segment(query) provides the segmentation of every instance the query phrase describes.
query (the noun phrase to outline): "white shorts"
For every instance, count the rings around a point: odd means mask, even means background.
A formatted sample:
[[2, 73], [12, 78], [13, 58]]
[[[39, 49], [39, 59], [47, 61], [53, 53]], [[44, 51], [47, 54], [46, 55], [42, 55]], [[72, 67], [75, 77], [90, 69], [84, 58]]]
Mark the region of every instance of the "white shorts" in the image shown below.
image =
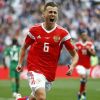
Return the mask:
[[47, 80], [43, 74], [34, 72], [35, 71], [30, 71], [27, 73], [29, 84], [29, 85], [32, 91], [31, 95], [34, 95], [36, 90], [40, 88], [44, 88], [47, 92], [48, 91], [51, 89], [52, 83], [47, 81]]
[[77, 65], [76, 68], [77, 71], [79, 75], [89, 75], [90, 73], [90, 69], [86, 69], [85, 67], [81, 65]]

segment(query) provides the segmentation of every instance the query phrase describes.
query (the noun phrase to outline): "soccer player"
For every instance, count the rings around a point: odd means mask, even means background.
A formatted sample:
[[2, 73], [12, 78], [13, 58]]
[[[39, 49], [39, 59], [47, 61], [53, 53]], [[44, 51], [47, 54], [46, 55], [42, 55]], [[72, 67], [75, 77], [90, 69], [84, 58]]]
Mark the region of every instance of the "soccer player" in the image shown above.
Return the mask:
[[78, 41], [75, 45], [77, 51], [79, 56], [79, 59], [76, 67], [77, 71], [80, 76], [81, 80], [80, 78], [80, 87], [78, 95], [78, 100], [82, 100], [80, 99], [85, 100], [86, 100], [86, 88], [87, 78], [89, 74], [91, 65], [90, 57], [93, 55], [94, 57], [95, 53], [94, 46], [92, 42], [88, 40], [90, 39], [89, 38], [87, 34], [87, 31], [84, 30], [81, 32], [80, 39], [81, 37], [80, 41]]
[[[71, 43], [71, 39], [70, 35], [67, 30], [56, 24], [56, 22], [58, 18], [58, 9], [57, 5], [53, 2], [49, 2], [44, 6], [43, 19], [44, 17], [44, 22], [33, 26], [30, 28], [24, 43], [20, 51], [20, 53], [19, 60], [17, 68], [16, 68], [18, 72], [22, 71], [22, 64], [24, 56], [25, 56], [25, 52], [30, 45], [30, 48], [28, 53], [27, 64], [28, 74], [27, 74], [29, 82], [30, 87], [32, 91], [31, 95], [29, 98], [28, 96], [28, 100], [46, 100], [46, 91], [49, 90], [50, 90], [52, 83], [55, 79], [55, 77], [57, 66], [58, 61], [61, 50], [64, 44], [70, 53], [72, 57], [72, 63], [67, 73], [69, 75], [71, 75], [72, 71], [78, 60], [78, 55], [74, 47]], [[27, 96], [23, 98], [19, 98], [18, 100], [27, 100]]]
[[[12, 40], [12, 45], [4, 50], [4, 56], [7, 57], [7, 55], [10, 59], [10, 66], [9, 70], [10, 68], [10, 73], [11, 85], [13, 96], [15, 97], [21, 95], [17, 92], [19, 92], [19, 74], [16, 70], [16, 67], [18, 63], [18, 57], [20, 49], [20, 45], [19, 47], [17, 40], [15, 39]], [[5, 62], [5, 58], [4, 61], [4, 66], [7, 66]]]

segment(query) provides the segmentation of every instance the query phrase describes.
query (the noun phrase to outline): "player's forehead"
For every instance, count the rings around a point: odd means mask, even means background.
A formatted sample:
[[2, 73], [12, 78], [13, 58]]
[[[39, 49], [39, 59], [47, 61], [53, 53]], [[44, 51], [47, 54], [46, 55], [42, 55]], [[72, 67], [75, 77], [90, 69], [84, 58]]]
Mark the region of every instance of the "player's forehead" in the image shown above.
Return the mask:
[[54, 11], [58, 12], [58, 8], [57, 7], [47, 6], [45, 11]]
[[83, 37], [84, 36], [88, 36], [87, 33], [83, 33], [81, 36]]

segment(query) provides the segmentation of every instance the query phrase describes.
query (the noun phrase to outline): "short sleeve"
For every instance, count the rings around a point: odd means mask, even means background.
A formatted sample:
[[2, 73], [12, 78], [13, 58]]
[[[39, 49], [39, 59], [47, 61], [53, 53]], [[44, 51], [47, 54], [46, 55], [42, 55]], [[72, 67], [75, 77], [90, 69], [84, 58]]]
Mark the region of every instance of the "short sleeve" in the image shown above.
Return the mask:
[[64, 42], [65, 47], [69, 50], [73, 50], [75, 48], [73, 44], [72, 46], [71, 39], [69, 39], [65, 41]]
[[25, 42], [26, 44], [30, 44], [34, 43], [35, 39], [34, 32], [34, 28], [32, 28], [34, 27], [30, 28], [25, 39]]

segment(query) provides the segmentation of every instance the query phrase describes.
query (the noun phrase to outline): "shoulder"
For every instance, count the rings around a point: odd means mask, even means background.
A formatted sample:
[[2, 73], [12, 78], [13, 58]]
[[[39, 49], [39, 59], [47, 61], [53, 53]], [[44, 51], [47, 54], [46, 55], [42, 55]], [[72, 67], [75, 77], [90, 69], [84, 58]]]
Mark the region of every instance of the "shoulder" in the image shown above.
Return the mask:
[[91, 47], [95, 47], [94, 46], [93, 42], [89, 41], [87, 41], [86, 45]]
[[91, 44], [92, 46], [93, 42], [89, 41], [87, 41], [87, 44]]
[[77, 45], [82, 45], [82, 42], [80, 41], [78, 41], [74, 44]]
[[38, 24], [36, 24], [30, 27], [29, 30], [29, 31], [34, 30], [42, 26], [41, 25], [39, 22]]
[[11, 48], [10, 47], [6, 47], [4, 50], [4, 52], [5, 54], [10, 52], [11, 50]]
[[67, 40], [71, 39], [71, 35], [69, 34], [68, 30], [58, 25], [57, 26], [57, 33], [59, 33], [61, 37], [61, 41], [63, 42]]
[[68, 30], [58, 25], [57, 26], [58, 32], [60, 33], [63, 40], [65, 41], [69, 39], [71, 39], [71, 35], [69, 34]]
[[[41, 30], [41, 24], [40, 23], [39, 24], [36, 24], [30, 27], [28, 33], [27, 33], [30, 37], [34, 38], [33, 36], [35, 36], [36, 35], [37, 31], [40, 31]], [[34, 35], [32, 36], [32, 35]]]
[[68, 30], [59, 25], [57, 25], [57, 29], [64, 33], [65, 33], [69, 34]]

